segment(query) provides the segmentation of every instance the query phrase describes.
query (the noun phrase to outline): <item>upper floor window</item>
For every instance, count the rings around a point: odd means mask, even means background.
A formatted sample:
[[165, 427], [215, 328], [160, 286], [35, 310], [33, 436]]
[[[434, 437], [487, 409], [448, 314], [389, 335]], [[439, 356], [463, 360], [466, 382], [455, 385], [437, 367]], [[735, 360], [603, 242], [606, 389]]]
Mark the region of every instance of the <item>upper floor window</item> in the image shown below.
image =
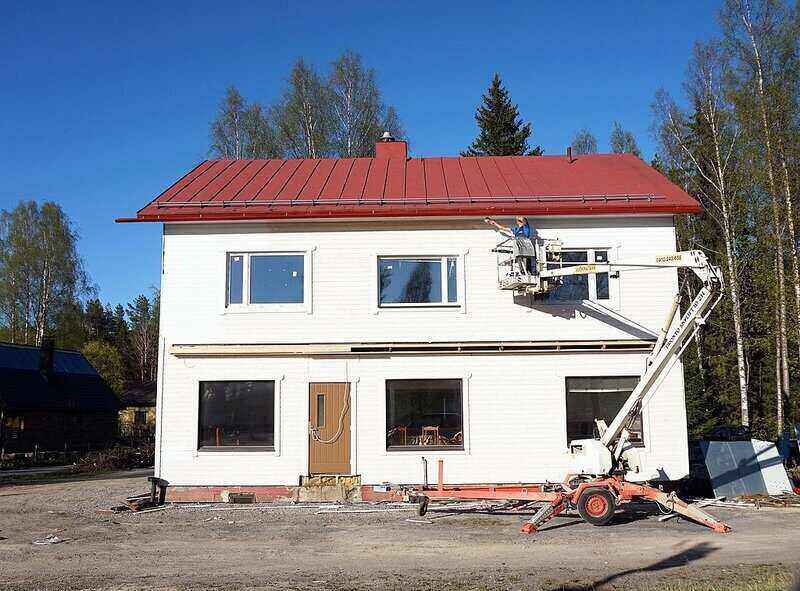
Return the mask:
[[[561, 278], [561, 284], [543, 296], [543, 300], [548, 303], [573, 302], [586, 300], [605, 301], [610, 300], [609, 273], [594, 273], [593, 274], [566, 276]], [[548, 261], [548, 268], [561, 268], [590, 263], [608, 263], [608, 249], [585, 249], [581, 250], [561, 250], [561, 262]]]
[[378, 257], [379, 293], [379, 306], [426, 305], [459, 305], [458, 282], [458, 256], [436, 256], [434, 257]]
[[239, 306], [304, 305], [306, 297], [305, 289], [306, 261], [306, 253], [233, 253], [228, 255], [227, 274], [227, 287], [226, 306]]

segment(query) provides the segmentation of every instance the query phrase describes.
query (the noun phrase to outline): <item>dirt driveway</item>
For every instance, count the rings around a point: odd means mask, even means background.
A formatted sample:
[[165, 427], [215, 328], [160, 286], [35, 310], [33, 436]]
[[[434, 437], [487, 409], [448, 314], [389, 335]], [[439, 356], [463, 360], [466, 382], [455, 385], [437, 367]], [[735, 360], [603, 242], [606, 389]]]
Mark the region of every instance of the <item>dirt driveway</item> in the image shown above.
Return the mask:
[[[714, 510], [715, 514], [731, 523], [735, 532], [724, 536], [683, 521], [659, 522], [653, 514], [602, 528], [591, 527], [570, 516], [555, 519], [539, 534], [528, 536], [518, 533], [522, 515], [480, 515], [437, 518], [423, 522], [410, 510], [357, 514], [317, 514], [315, 509], [301, 508], [225, 510], [174, 507], [147, 514], [99, 515], [96, 510], [117, 503], [129, 495], [147, 490], [144, 478], [114, 478], [81, 482], [18, 485], [0, 488], [0, 589], [253, 589], [473, 589], [531, 588], [535, 589], [656, 588], [682, 581], [738, 581], [771, 572], [790, 573], [800, 558], [800, 510]], [[66, 540], [62, 544], [38, 546], [31, 543], [52, 533]]]

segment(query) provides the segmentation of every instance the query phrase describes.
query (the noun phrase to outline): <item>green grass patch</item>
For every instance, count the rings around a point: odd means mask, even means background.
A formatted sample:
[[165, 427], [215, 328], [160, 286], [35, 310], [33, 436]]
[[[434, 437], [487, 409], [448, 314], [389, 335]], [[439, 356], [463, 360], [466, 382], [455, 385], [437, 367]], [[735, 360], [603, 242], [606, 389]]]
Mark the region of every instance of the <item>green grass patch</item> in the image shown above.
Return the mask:
[[692, 582], [684, 581], [676, 583], [665, 583], [642, 587], [643, 591], [786, 591], [791, 588], [793, 581], [792, 575], [787, 572], [757, 572], [752, 578], [741, 574], [734, 580], [721, 576], [721, 580], [702, 582]]

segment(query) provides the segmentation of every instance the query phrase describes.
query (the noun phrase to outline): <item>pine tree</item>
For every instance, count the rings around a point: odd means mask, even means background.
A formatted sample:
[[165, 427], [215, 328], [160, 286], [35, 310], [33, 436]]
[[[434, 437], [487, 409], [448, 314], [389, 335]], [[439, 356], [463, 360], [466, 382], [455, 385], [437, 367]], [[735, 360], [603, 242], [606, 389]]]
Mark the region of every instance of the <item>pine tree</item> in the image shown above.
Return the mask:
[[495, 74], [487, 91], [482, 98], [483, 104], [477, 108], [475, 118], [480, 130], [477, 137], [467, 149], [460, 154], [464, 156], [498, 156], [521, 155], [542, 155], [542, 150], [540, 145], [531, 150], [528, 141], [532, 131], [530, 122], [524, 123], [519, 115], [518, 107], [511, 100], [508, 92], [502, 83], [499, 74]]

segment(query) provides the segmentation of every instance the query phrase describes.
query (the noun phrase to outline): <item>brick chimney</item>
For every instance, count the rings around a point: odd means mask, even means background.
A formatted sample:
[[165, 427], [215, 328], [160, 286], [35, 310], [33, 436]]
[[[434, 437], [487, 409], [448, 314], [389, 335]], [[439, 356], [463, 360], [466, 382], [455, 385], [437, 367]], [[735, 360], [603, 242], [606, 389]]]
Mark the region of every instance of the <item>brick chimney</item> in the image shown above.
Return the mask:
[[39, 369], [46, 378], [51, 378], [54, 373], [54, 339], [50, 337], [45, 337], [42, 341], [39, 351]]
[[376, 144], [375, 157], [384, 159], [393, 158], [400, 158], [405, 160], [408, 156], [407, 141], [397, 140], [387, 131], [385, 131], [380, 139]]

